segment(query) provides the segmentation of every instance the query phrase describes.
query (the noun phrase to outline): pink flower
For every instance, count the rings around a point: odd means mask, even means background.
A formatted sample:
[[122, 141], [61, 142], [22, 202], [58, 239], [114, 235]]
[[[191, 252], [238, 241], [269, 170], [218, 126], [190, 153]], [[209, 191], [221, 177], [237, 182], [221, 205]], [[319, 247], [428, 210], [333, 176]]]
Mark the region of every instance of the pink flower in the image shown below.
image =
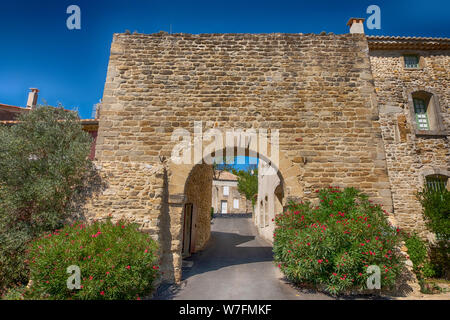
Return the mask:
[[105, 294], [104, 291], [101, 291], [100, 294], [101, 295], [103, 296]]
[[130, 269], [131, 268], [129, 264], [126, 268], [126, 269]]
[[109, 275], [110, 274], [109, 270], [107, 273], [106, 271], [106, 275]]

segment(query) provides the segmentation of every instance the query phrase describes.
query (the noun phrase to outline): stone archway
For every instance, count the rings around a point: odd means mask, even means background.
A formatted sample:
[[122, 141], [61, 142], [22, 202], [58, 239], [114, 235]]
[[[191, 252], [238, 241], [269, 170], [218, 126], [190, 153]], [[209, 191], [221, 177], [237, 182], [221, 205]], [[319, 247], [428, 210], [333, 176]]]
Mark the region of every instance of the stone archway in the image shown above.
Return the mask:
[[[195, 251], [202, 249], [209, 239], [210, 235], [210, 217], [212, 182], [213, 173], [212, 166], [204, 163], [190, 164], [176, 164], [170, 161], [168, 165], [170, 174], [168, 181], [168, 201], [167, 205], [171, 228], [171, 246], [162, 251], [162, 265], [165, 271], [165, 280], [177, 282], [181, 280], [182, 255], [184, 216], [184, 208], [187, 203], [192, 203], [194, 208], [195, 233], [194, 246]], [[300, 183], [302, 174], [301, 169], [288, 159], [284, 152], [279, 152], [279, 168], [274, 167], [278, 177], [279, 182], [275, 188], [277, 193], [276, 197], [281, 198], [283, 206], [289, 199], [298, 198], [302, 193], [302, 187]], [[249, 155], [251, 150], [261, 159], [266, 162], [270, 162], [270, 158], [253, 150], [246, 149], [244, 154]], [[237, 154], [240, 148], [233, 147]]]

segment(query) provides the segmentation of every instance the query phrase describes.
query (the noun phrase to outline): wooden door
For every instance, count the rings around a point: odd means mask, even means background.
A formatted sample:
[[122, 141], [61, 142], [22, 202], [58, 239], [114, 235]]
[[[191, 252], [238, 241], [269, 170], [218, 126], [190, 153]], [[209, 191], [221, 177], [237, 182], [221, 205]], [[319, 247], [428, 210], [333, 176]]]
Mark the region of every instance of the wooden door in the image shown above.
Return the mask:
[[184, 211], [184, 220], [183, 233], [183, 237], [182, 256], [184, 257], [189, 256], [192, 251], [191, 250], [193, 222], [193, 204], [191, 203], [187, 203], [189, 204], [185, 204]]

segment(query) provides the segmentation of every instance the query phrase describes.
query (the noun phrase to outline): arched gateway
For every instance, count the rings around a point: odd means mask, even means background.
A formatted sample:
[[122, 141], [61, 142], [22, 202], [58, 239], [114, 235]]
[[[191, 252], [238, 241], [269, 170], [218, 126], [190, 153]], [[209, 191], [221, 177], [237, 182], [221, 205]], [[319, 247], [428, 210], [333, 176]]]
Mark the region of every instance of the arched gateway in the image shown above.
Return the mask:
[[[190, 133], [189, 143], [195, 148], [195, 140], [199, 135], [194, 126], [195, 122], [202, 122], [202, 138], [211, 128], [222, 132], [233, 129], [278, 131], [278, 170], [283, 180], [282, 201], [314, 198], [314, 190], [328, 185], [353, 186], [360, 188], [389, 211], [392, 207], [390, 187], [386, 169], [385, 154], [378, 121], [378, 109], [365, 36], [360, 34], [329, 35], [275, 34], [204, 34], [200, 35], [159, 33], [150, 35], [136, 34], [114, 34], [102, 104], [99, 113], [99, 128], [96, 153], [96, 163], [108, 187], [89, 204], [89, 214], [99, 219], [110, 214], [115, 218], [123, 217], [137, 222], [160, 242], [163, 276], [169, 280], [180, 280], [184, 214], [197, 214], [197, 223], [207, 225], [210, 207], [211, 179], [210, 165], [195, 161], [184, 163], [173, 159], [174, 149], [182, 139], [175, 138], [180, 131]], [[195, 246], [201, 247], [208, 237], [206, 228], [197, 230]], [[260, 152], [244, 145], [245, 150]], [[201, 160], [205, 149], [203, 145], [200, 154]], [[197, 202], [197, 209], [188, 205]]]

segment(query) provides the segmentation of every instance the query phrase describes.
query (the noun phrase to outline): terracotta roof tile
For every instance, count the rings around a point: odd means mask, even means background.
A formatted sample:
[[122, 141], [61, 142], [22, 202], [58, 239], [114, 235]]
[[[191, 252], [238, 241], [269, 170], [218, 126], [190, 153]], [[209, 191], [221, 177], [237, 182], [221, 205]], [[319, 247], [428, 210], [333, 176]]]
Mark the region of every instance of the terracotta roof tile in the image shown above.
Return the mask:
[[367, 36], [368, 43], [371, 50], [396, 49], [406, 49], [439, 50], [450, 50], [450, 38], [417, 37], [391, 36]]

